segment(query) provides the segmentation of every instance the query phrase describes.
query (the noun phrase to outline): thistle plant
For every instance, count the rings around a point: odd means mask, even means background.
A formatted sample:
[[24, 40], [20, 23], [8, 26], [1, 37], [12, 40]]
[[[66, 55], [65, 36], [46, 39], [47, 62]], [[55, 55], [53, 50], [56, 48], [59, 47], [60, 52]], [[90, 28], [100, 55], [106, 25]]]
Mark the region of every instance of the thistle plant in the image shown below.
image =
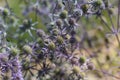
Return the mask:
[[[112, 70], [108, 70], [104, 65], [108, 65], [110, 66], [119, 68], [118, 62], [115, 66], [110, 64], [114, 64], [114, 58], [111, 58], [110, 54], [104, 54], [103, 60], [99, 60], [101, 54], [100, 53], [102, 48], [97, 46], [102, 46], [103, 42], [108, 51], [110, 42], [108, 38], [108, 33], [115, 35], [115, 39], [120, 45], [119, 34], [119, 9], [120, 1], [118, 0], [118, 11], [117, 28], [115, 27], [112, 16], [112, 9], [114, 5], [110, 5], [110, 1], [106, 0], [35, 0], [37, 1], [31, 0], [18, 0], [21, 6], [22, 3], [22, 8], [20, 11], [22, 16], [21, 16], [14, 12], [14, 8], [11, 8], [9, 0], [5, 0], [5, 7], [0, 7], [0, 64], [0, 76], [1, 80], [58, 80], [89, 80], [89, 73], [100, 76], [102, 80], [102, 76], [107, 80], [108, 76], [112, 77], [116, 79], [120, 79], [120, 78], [113, 74], [112, 74]], [[107, 22], [105, 21], [106, 13], [109, 18]], [[93, 30], [99, 33], [92, 34]], [[45, 29], [39, 28], [43, 25]], [[119, 57], [117, 54], [116, 58], [119, 59]], [[105, 70], [111, 71], [107, 73]], [[106, 62], [102, 61], [106, 59]], [[92, 24], [92, 20], [94, 23]], [[88, 25], [93, 25], [91, 26]], [[102, 40], [101, 38], [102, 35]]]

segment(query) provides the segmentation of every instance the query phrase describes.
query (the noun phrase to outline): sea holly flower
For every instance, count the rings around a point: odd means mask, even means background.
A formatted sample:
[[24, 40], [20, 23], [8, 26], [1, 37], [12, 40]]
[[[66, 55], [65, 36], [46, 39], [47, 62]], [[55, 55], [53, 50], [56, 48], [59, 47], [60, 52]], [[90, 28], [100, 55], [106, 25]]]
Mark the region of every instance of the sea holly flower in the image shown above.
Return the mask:
[[24, 21], [23, 19], [23, 24], [21, 26], [20, 24], [19, 31], [22, 32], [21, 35], [22, 37], [26, 31], [30, 36], [31, 37], [33, 38], [33, 35], [31, 31], [32, 30], [36, 31], [37, 30], [33, 27], [38, 24], [38, 22], [32, 23], [32, 20], [30, 19], [25, 19]]
[[10, 50], [10, 54], [11, 56], [15, 56], [19, 54], [20, 52], [17, 48], [11, 47]]
[[58, 27], [58, 28], [62, 26], [62, 21], [63, 20], [60, 19], [56, 20], [56, 24]]
[[33, 50], [32, 49], [29, 45], [24, 45], [23, 48], [23, 52], [24, 50], [26, 54], [32, 54]]
[[77, 8], [75, 9], [74, 10], [72, 16], [75, 18], [77, 18], [83, 15], [83, 13], [82, 9]]
[[68, 14], [69, 13], [65, 10], [64, 10], [59, 14], [61, 15], [59, 15], [61, 19], [63, 19], [67, 18]]
[[94, 64], [92, 63], [88, 63], [87, 66], [89, 70], [94, 70], [95, 68]]
[[59, 30], [57, 29], [53, 29], [51, 32], [51, 34], [57, 36], [59, 34]]
[[10, 13], [9, 9], [1, 7], [0, 8], [0, 14], [3, 15], [3, 19], [10, 15]]
[[86, 14], [88, 10], [88, 6], [89, 5], [85, 4], [81, 6], [81, 8], [83, 12], [83, 14]]
[[4, 9], [2, 13], [4, 17], [8, 16], [9, 14], [9, 10], [8, 9]]
[[86, 59], [84, 56], [81, 56], [79, 60], [79, 62], [81, 65], [85, 63]]
[[80, 67], [78, 66], [73, 66], [73, 73], [78, 74], [80, 73]]
[[35, 30], [36, 29], [32, 26], [34, 26], [38, 23], [36, 22], [37, 23], [32, 23], [32, 20], [28, 19], [24, 19], [26, 20], [23, 20], [23, 25], [20, 26], [21, 31], [22, 30], [26, 30], [24, 31], [31, 29]]
[[75, 19], [74, 18], [70, 18], [68, 21], [70, 25], [74, 25], [75, 23]]
[[60, 45], [61, 44], [65, 41], [64, 40], [62, 37], [63, 36], [57, 36], [57, 41]]
[[43, 30], [39, 29], [38, 31], [37, 29], [37, 35], [42, 38], [45, 37], [45, 32]]
[[77, 40], [76, 39], [74, 36], [72, 36], [69, 41], [71, 44], [76, 43]]
[[44, 77], [47, 73], [48, 75], [51, 69], [49, 66], [51, 65], [44, 63], [46, 62], [43, 62], [40, 70], [38, 70], [38, 74], [37, 78], [41, 79], [40, 78], [41, 76]]
[[[109, 26], [106, 21], [102, 18], [107, 16], [106, 12], [108, 13], [110, 18], [108, 19], [107, 20], [112, 19], [111, 15], [115, 13], [111, 13], [110, 8], [108, 1], [103, 0], [35, 0], [37, 1], [31, 0], [30, 1], [26, 0], [19, 4], [21, 5], [22, 3], [23, 9], [23, 15], [22, 19], [21, 16], [14, 12], [14, 6], [12, 10], [8, 10], [13, 5], [9, 5], [7, 1], [8, 0], [4, 0], [6, 1], [6, 6], [9, 8], [4, 8], [0, 7], [0, 38], [1, 42], [0, 42], [2, 46], [0, 52], [1, 52], [0, 57], [0, 73], [2, 77], [3, 80], [8, 79], [6, 78], [13, 80], [21, 80], [28, 79], [29, 74], [30, 72], [30, 77], [31, 79], [35, 77], [37, 77], [34, 79], [47, 80], [84, 80], [88, 74], [87, 71], [95, 70], [96, 74], [97, 69], [90, 59], [95, 59], [95, 63], [96, 62], [100, 65], [100, 69], [104, 70], [99, 60], [96, 59], [100, 56], [97, 53], [99, 53], [99, 49], [102, 50], [100, 45], [100, 49], [97, 46], [89, 48], [88, 47], [89, 44], [94, 44], [94, 42], [99, 42], [105, 41], [106, 44], [109, 44], [107, 40], [102, 38], [101, 40], [101, 34], [105, 36], [104, 33], [108, 32], [106, 31], [108, 30], [103, 30], [97, 34], [96, 35], [97, 32], [96, 27], [98, 27], [101, 19], [101, 23], [104, 23], [108, 27], [111, 32], [110, 33], [114, 34], [119, 42], [119, 38], [118, 34], [119, 30], [119, 25], [118, 26], [118, 31], [114, 25], [112, 21], [113, 20], [110, 20], [110, 23], [112, 23], [112, 28], [109, 28]], [[116, 24], [119, 24], [119, 8], [118, 6], [118, 23]], [[42, 27], [40, 26], [44, 26], [46, 30], [39, 29]], [[99, 21], [98, 23], [90, 23], [93, 21]], [[10, 73], [10, 78], [7, 77], [9, 76], [5, 73]], [[16, 26], [15, 24], [14, 26], [14, 21], [16, 21], [17, 20]], [[13, 46], [14, 43], [15, 45], [19, 44], [17, 47]], [[105, 59], [110, 58], [105, 55]], [[11, 35], [16, 37], [13, 38], [9, 38], [12, 36]], [[17, 31], [14, 33], [10, 30]], [[35, 15], [31, 17], [31, 13]], [[25, 36], [27, 32], [29, 35]], [[104, 63], [104, 64], [110, 61], [108, 59], [108, 61]], [[39, 20], [40, 22], [42, 23], [38, 24]], [[8, 47], [11, 45], [12, 43], [12, 47]], [[35, 17], [35, 22], [33, 22]], [[3, 42], [4, 44], [6, 46], [3, 46]], [[80, 54], [85, 54], [84, 56]], [[27, 37], [31, 37], [30, 39]], [[97, 39], [96, 41], [96, 37], [97, 35]], [[4, 47], [4, 51], [2, 50]], [[92, 54], [92, 53], [96, 53], [96, 54]], [[89, 39], [90, 36], [90, 41]], [[95, 41], [94, 39], [95, 36]], [[104, 42], [102, 45], [103, 46]], [[104, 58], [103, 56], [102, 59]]]

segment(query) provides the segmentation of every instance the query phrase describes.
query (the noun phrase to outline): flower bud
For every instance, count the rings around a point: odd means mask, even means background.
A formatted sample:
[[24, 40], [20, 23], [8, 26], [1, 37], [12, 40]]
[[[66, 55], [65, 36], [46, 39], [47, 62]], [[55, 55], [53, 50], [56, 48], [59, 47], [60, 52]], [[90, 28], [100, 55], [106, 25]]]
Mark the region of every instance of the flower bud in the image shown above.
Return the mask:
[[38, 43], [42, 48], [44, 45], [44, 43], [42, 39], [40, 38], [39, 37], [37, 41]]
[[88, 63], [87, 66], [89, 70], [93, 70], [95, 68], [93, 64], [94, 63]]
[[60, 1], [57, 6], [57, 9], [62, 9], [63, 5]]
[[72, 37], [68, 34], [64, 36], [66, 40], [67, 38], [68, 40]]
[[83, 12], [83, 13], [87, 13], [88, 7], [87, 5], [82, 5], [81, 8]]
[[64, 76], [65, 74], [65, 73], [64, 69], [58, 68], [56, 68], [54, 72], [55, 72], [56, 75]]
[[51, 41], [48, 46], [48, 47], [50, 50], [54, 50], [55, 49], [55, 45], [54, 42]]
[[31, 20], [30, 19], [26, 19], [24, 20], [23, 21], [23, 27], [25, 27], [25, 29], [32, 27], [31, 26]]
[[54, 36], [58, 35], [59, 32], [58, 29], [54, 29], [53, 28], [52, 33]]
[[45, 32], [43, 30], [39, 29], [37, 31], [37, 35], [40, 37], [44, 37], [45, 36]]
[[75, 19], [74, 18], [70, 18], [68, 22], [69, 22], [70, 25], [74, 25], [75, 23]]
[[72, 36], [69, 41], [71, 44], [75, 43], [77, 41], [75, 37], [73, 36]]
[[47, 46], [49, 45], [50, 39], [45, 39], [44, 41], [44, 45]]
[[62, 20], [60, 19], [59, 18], [56, 22], [56, 24], [58, 27], [62, 26]]
[[79, 62], [81, 65], [85, 63], [86, 59], [84, 56], [81, 56], [79, 60]]
[[73, 71], [72, 69], [73, 73], [78, 74], [80, 73], [80, 67], [78, 66], [73, 66]]
[[59, 16], [60, 16], [61, 19], [63, 19], [67, 18], [68, 14], [69, 13], [65, 10], [61, 12]]
[[26, 18], [24, 21], [23, 19], [23, 25], [26, 26], [30, 23], [29, 22]]
[[71, 32], [72, 37], [73, 36], [77, 33], [73, 30]]
[[14, 23], [15, 21], [15, 17], [14, 16], [10, 16], [10, 23]]
[[99, 1], [95, 1], [93, 4], [94, 7], [99, 7], [101, 5], [101, 1], [97, 0]]
[[19, 50], [17, 48], [13, 48], [13, 46], [10, 51], [10, 52], [12, 56], [17, 56], [15, 55], [19, 54]]
[[110, 56], [111, 55], [106, 55], [106, 61], [109, 61], [111, 59]]
[[23, 48], [24, 51], [28, 54], [32, 54], [32, 48], [28, 45], [24, 45]]
[[63, 40], [62, 36], [57, 36], [57, 42], [60, 44], [62, 44], [64, 40]]
[[9, 12], [9, 10], [5, 8], [2, 13], [4, 17], [5, 16], [8, 16]]

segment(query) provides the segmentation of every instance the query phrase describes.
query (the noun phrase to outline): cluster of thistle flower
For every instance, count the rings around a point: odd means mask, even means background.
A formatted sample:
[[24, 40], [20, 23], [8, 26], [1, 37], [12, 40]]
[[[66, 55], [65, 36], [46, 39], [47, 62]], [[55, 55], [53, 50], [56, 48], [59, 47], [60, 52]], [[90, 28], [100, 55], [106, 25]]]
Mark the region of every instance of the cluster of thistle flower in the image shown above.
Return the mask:
[[[8, 48], [8, 49], [5, 53], [1, 53], [0, 56], [0, 73], [3, 80], [7, 79], [10, 74], [11, 74], [10, 79], [7, 80], [23, 80], [23, 76], [24, 77], [26, 78], [29, 74], [34, 77], [38, 78], [41, 80], [78, 80], [83, 79], [85, 78], [85, 74], [87, 70], [93, 70], [94, 66], [92, 62], [86, 57], [84, 55], [76, 54], [76, 50], [79, 50], [80, 46], [80, 44], [79, 46], [80, 40], [78, 36], [77, 37], [76, 29], [80, 26], [76, 23], [78, 22], [80, 17], [84, 15], [97, 14], [98, 14], [99, 10], [102, 10], [99, 8], [103, 8], [103, 2], [96, 0], [98, 1], [85, 2], [85, 0], [79, 0], [81, 1], [75, 0], [68, 0], [54, 1], [50, 0], [49, 2], [51, 5], [49, 8], [47, 5], [47, 0], [38, 0], [37, 3], [37, 7], [35, 3], [34, 10], [41, 13], [39, 14], [46, 12], [38, 6], [40, 2], [41, 3], [45, 3], [44, 8], [47, 7], [46, 10], [50, 9], [46, 13], [50, 19], [50, 24], [46, 25], [48, 30], [46, 34], [43, 30], [39, 29], [35, 29], [38, 37], [34, 42], [29, 43], [25, 45], [19, 50], [18, 48], [12, 47]], [[20, 28], [21, 30], [25, 30], [30, 28], [33, 27], [31, 21], [26, 19], [23, 24]], [[5, 10], [3, 10], [3, 14], [5, 17], [9, 13]], [[54, 5], [56, 6], [51, 6]]]

